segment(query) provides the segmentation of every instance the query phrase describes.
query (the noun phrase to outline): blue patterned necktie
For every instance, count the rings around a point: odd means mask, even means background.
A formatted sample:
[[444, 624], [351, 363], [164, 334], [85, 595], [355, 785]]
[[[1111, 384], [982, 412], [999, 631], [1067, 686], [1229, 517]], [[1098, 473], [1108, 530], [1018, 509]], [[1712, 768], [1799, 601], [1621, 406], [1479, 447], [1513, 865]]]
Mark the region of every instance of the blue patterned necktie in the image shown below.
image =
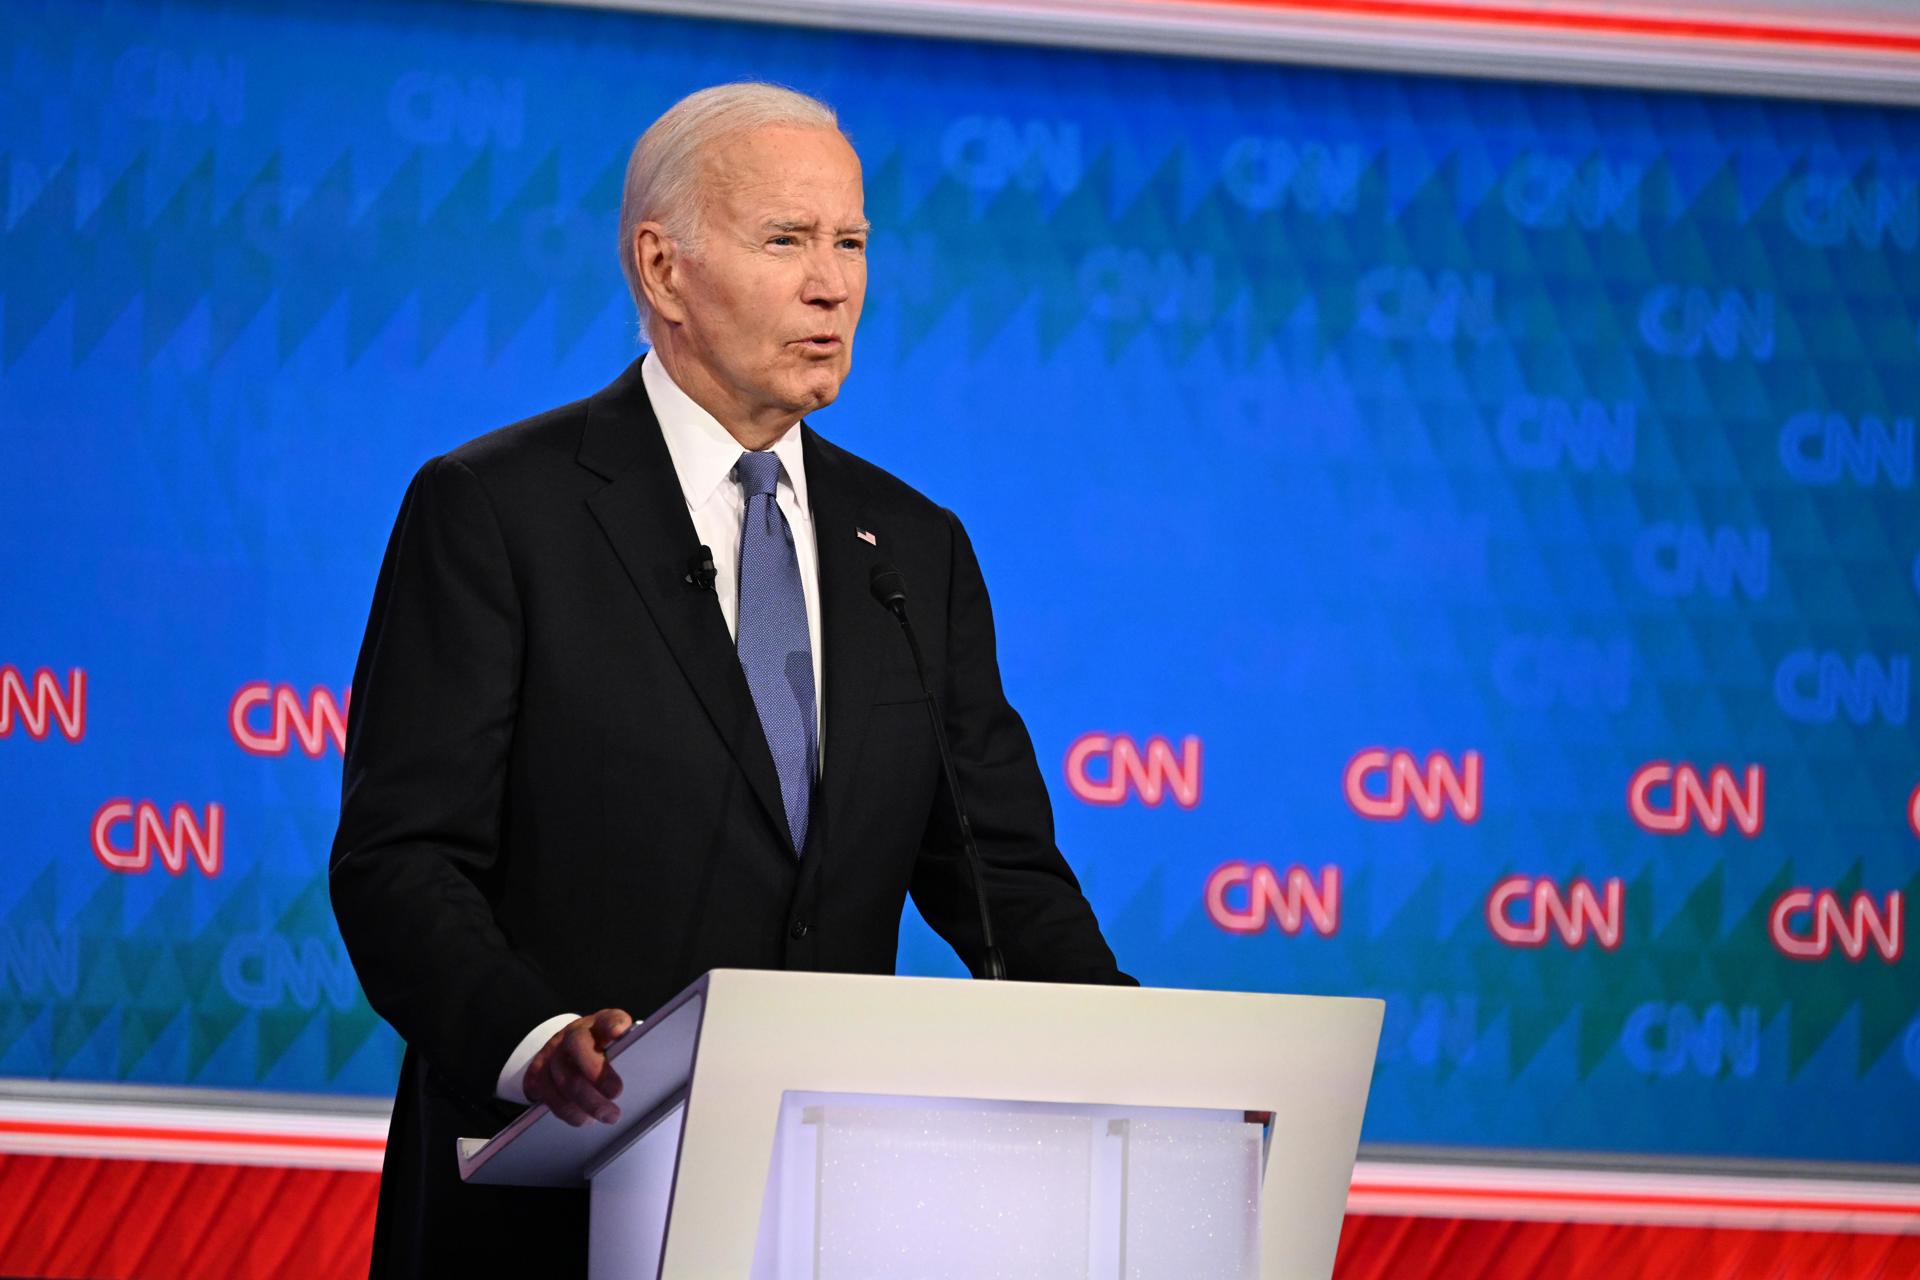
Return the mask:
[[736, 648], [775, 766], [796, 857], [805, 845], [813, 783], [817, 728], [814, 678], [806, 606], [792, 532], [774, 497], [781, 464], [772, 452], [745, 452], [734, 471], [746, 499], [741, 540]]

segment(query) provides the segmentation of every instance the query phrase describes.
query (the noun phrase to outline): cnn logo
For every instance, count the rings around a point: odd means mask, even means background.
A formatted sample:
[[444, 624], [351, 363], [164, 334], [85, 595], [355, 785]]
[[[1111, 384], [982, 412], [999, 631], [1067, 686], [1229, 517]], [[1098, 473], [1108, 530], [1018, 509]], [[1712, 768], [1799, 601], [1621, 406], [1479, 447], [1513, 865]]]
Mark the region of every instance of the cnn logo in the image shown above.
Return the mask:
[[1320, 936], [1333, 936], [1339, 929], [1341, 877], [1340, 868], [1330, 865], [1322, 868], [1317, 881], [1305, 868], [1297, 865], [1287, 869], [1283, 875], [1267, 864], [1232, 861], [1217, 867], [1206, 882], [1204, 898], [1208, 916], [1219, 929], [1236, 934], [1256, 934], [1271, 924], [1286, 935], [1298, 935], [1308, 925]]
[[1343, 782], [1346, 799], [1356, 813], [1374, 820], [1400, 820], [1412, 810], [1429, 822], [1440, 820], [1449, 809], [1461, 822], [1474, 823], [1480, 814], [1482, 793], [1482, 759], [1479, 751], [1465, 751], [1458, 766], [1449, 756], [1435, 751], [1422, 763], [1409, 750], [1370, 748], [1355, 755], [1346, 767]]
[[32, 674], [31, 685], [16, 666], [0, 666], [0, 737], [10, 736], [18, 724], [33, 740], [44, 740], [55, 728], [68, 742], [78, 742], [84, 737], [86, 720], [86, 673], [80, 669], [71, 669], [64, 692], [54, 672], [43, 667]]
[[1704, 776], [1692, 764], [1657, 761], [1642, 766], [1631, 778], [1627, 796], [1630, 815], [1642, 829], [1658, 834], [1680, 834], [1697, 822], [1713, 836], [1722, 834], [1730, 823], [1748, 838], [1759, 834], [1764, 820], [1764, 771], [1760, 765], [1749, 765], [1740, 777], [1725, 765], [1713, 765]]
[[239, 689], [229, 706], [229, 729], [236, 743], [251, 754], [263, 756], [286, 756], [296, 742], [307, 757], [319, 758], [331, 744], [336, 753], [343, 754], [351, 688], [338, 697], [325, 687], [315, 687], [303, 698], [293, 685], [256, 681]]
[[1618, 878], [1607, 879], [1598, 891], [1588, 880], [1576, 878], [1565, 892], [1553, 880], [1516, 875], [1500, 880], [1486, 901], [1486, 922], [1496, 938], [1509, 947], [1540, 948], [1554, 935], [1568, 948], [1581, 948], [1591, 936], [1605, 950], [1615, 950], [1621, 942], [1624, 910], [1624, 882]]
[[92, 825], [93, 851], [100, 862], [113, 871], [136, 874], [147, 872], [156, 860], [175, 876], [185, 872], [190, 858], [208, 877], [217, 876], [222, 869], [224, 812], [220, 803], [209, 803], [202, 816], [186, 805], [175, 803], [165, 815], [154, 802], [113, 799], [105, 803], [95, 814]]
[[1903, 953], [1903, 894], [1897, 890], [1886, 894], [1884, 908], [1865, 892], [1857, 892], [1845, 907], [1833, 891], [1795, 888], [1777, 898], [1769, 916], [1769, 932], [1776, 949], [1790, 958], [1813, 961], [1826, 959], [1836, 948], [1851, 962], [1864, 960], [1870, 945], [1888, 963], [1897, 962]]
[[1169, 796], [1182, 809], [1192, 809], [1199, 803], [1201, 792], [1202, 746], [1200, 738], [1189, 735], [1182, 740], [1178, 754], [1167, 737], [1150, 736], [1143, 745], [1128, 736], [1093, 732], [1082, 735], [1071, 744], [1065, 760], [1065, 775], [1070, 792], [1088, 805], [1119, 806], [1132, 796], [1151, 808], [1161, 805]]

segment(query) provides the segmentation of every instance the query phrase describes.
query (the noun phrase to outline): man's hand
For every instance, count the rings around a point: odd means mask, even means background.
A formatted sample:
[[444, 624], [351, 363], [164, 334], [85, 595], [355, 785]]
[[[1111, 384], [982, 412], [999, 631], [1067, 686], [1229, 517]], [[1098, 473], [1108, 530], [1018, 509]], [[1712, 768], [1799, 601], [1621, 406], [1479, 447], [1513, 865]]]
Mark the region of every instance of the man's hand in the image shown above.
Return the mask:
[[633, 1026], [633, 1019], [622, 1009], [603, 1009], [594, 1014], [578, 1018], [556, 1032], [528, 1064], [524, 1079], [524, 1091], [529, 1103], [545, 1103], [555, 1115], [576, 1127], [593, 1118], [610, 1124], [619, 1117], [619, 1109], [614, 1103], [624, 1085], [606, 1059], [605, 1049]]

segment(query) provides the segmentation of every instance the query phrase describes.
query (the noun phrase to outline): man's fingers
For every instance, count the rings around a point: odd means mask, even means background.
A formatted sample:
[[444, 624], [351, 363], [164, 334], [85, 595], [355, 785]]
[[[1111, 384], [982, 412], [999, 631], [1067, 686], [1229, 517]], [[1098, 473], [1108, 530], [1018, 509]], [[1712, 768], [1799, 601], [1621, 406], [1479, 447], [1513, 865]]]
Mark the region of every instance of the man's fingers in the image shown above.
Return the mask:
[[595, 1045], [591, 1024], [583, 1020], [572, 1025], [568, 1028], [559, 1047], [561, 1056], [566, 1062], [569, 1068], [591, 1079], [597, 1076], [600, 1065], [604, 1060], [599, 1048]]
[[605, 1010], [569, 1032], [564, 1048], [574, 1069], [597, 1088], [607, 1099], [618, 1098], [624, 1083], [605, 1056], [605, 1047], [632, 1025], [631, 1017], [618, 1010]]
[[619, 1117], [619, 1108], [612, 1102], [623, 1090], [623, 1082], [606, 1058], [604, 1049], [634, 1026], [631, 1016], [619, 1009], [604, 1009], [593, 1015], [578, 1019], [557, 1033], [529, 1065], [524, 1086], [529, 1102], [544, 1103], [551, 1112], [575, 1127], [593, 1118], [610, 1123]]
[[[578, 1109], [584, 1115], [610, 1122], [618, 1117], [618, 1109], [612, 1104], [611, 1096], [603, 1091], [603, 1084], [596, 1082], [585, 1074], [574, 1050], [567, 1045], [563, 1045], [548, 1073], [553, 1092], [570, 1106]], [[586, 1052], [597, 1057], [597, 1053], [589, 1046]]]
[[594, 1117], [589, 1112], [576, 1105], [556, 1084], [549, 1073], [537, 1069], [529, 1072], [526, 1083], [526, 1094], [530, 1102], [546, 1105], [552, 1113], [576, 1128]]
[[618, 1009], [602, 1009], [592, 1017], [591, 1024], [596, 1046], [603, 1049], [631, 1029], [634, 1020], [625, 1011]]
[[574, 1127], [580, 1127], [595, 1117], [563, 1098], [553, 1097], [545, 1100], [550, 1112]]
[[578, 1126], [592, 1118], [609, 1123], [618, 1118], [619, 1110], [596, 1086], [572, 1071], [549, 1069], [535, 1085], [533, 1076], [529, 1077], [527, 1092], [529, 1101], [546, 1104], [550, 1110], [571, 1125]]
[[569, 1100], [583, 1111], [604, 1122], [611, 1123], [619, 1117], [619, 1108], [597, 1089], [595, 1085], [577, 1076], [571, 1076], [560, 1084]]
[[560, 1055], [569, 1074], [577, 1076], [594, 1085], [600, 1085], [609, 1098], [618, 1093], [617, 1084], [611, 1092], [606, 1091], [602, 1082], [609, 1077], [617, 1081], [611, 1070], [601, 1049], [595, 1042], [590, 1025], [580, 1024], [570, 1031], [561, 1046]]
[[622, 1009], [603, 1009], [593, 1016], [591, 1027], [595, 1046], [600, 1052], [600, 1069], [595, 1078], [601, 1092], [609, 1099], [619, 1097], [624, 1084], [617, 1071], [605, 1058], [603, 1051], [633, 1027], [634, 1019]]
[[605, 1122], [616, 1119], [619, 1111], [611, 1102], [621, 1091], [622, 1083], [594, 1041], [592, 1023], [582, 1020], [567, 1031], [556, 1053], [549, 1073], [558, 1091], [574, 1103]]

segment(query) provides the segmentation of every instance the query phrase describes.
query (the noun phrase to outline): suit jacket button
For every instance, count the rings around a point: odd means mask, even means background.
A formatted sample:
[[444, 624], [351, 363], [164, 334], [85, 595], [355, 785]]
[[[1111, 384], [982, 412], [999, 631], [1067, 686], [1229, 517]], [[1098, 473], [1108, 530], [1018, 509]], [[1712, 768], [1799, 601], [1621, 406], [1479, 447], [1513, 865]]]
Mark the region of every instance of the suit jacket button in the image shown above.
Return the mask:
[[805, 921], [795, 921], [790, 928], [790, 936], [795, 939], [800, 939], [806, 937], [810, 930], [810, 926]]

